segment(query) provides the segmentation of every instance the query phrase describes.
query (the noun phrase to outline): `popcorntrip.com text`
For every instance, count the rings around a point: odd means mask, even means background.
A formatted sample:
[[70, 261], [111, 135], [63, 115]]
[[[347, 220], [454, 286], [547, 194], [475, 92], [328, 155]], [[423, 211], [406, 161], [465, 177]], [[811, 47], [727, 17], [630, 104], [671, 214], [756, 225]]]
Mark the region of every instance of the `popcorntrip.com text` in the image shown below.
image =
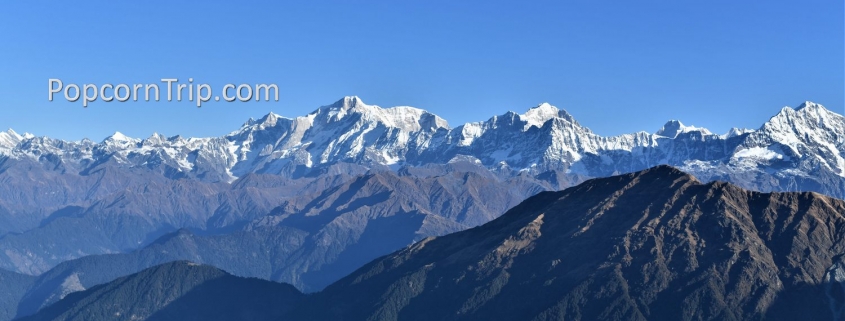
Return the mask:
[[[160, 102], [164, 95], [167, 102], [184, 100], [195, 102], [197, 107], [201, 107], [202, 103], [211, 101], [213, 90], [211, 85], [202, 83], [194, 83], [192, 78], [188, 78], [188, 83], [179, 83], [178, 78], [162, 78], [159, 83], [135, 84], [113, 84], [107, 83], [99, 85], [95, 84], [66, 84], [59, 79], [51, 78], [48, 81], [48, 100], [52, 101], [61, 94], [69, 102], [81, 101], [82, 107], [87, 107], [89, 103], [99, 100], [106, 102], [148, 101]], [[277, 84], [225, 84], [219, 94], [213, 97], [214, 101], [232, 102], [237, 101], [243, 102], [252, 101], [279, 101], [279, 90]]]

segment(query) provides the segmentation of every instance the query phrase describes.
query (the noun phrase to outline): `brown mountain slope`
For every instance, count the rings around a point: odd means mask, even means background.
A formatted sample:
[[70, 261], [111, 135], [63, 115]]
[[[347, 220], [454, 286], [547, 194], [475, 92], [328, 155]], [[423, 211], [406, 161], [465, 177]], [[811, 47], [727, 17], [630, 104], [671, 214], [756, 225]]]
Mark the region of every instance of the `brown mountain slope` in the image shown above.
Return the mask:
[[428, 238], [400, 251], [376, 260], [308, 299], [294, 314], [301, 319], [364, 320], [803, 320], [832, 320], [844, 304], [845, 254], [845, 202], [813, 193], [756, 193], [721, 182], [702, 184], [691, 176], [665, 165], [636, 173], [592, 180], [560, 192], [546, 192], [532, 197], [489, 224], [439, 238]]

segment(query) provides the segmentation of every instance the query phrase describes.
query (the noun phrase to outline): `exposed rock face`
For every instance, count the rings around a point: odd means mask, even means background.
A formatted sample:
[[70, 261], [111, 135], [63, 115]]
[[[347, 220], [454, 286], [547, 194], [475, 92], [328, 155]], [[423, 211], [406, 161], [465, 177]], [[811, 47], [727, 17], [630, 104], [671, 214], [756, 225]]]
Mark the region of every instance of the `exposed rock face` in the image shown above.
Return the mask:
[[842, 315], [845, 238], [845, 202], [815, 193], [763, 193], [748, 191], [724, 182], [703, 183], [676, 169], [662, 165], [642, 172], [593, 180], [560, 192], [545, 192], [530, 198], [494, 221], [479, 227], [442, 237], [425, 239], [407, 248], [370, 263], [310, 299], [296, 311], [304, 319], [361, 320], [731, 320], [835, 320]]

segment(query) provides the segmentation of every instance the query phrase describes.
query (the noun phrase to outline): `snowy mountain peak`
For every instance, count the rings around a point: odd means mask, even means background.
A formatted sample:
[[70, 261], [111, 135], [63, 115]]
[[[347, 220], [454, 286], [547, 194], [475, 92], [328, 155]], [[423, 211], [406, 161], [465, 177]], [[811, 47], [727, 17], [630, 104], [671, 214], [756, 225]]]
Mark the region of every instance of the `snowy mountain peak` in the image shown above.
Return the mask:
[[796, 108], [796, 112], [803, 115], [807, 117], [818, 119], [839, 119], [843, 117], [843, 115], [838, 114], [827, 109], [822, 105], [810, 101], [806, 101], [800, 105]]
[[826, 110], [822, 105], [809, 101], [805, 101], [805, 102], [801, 104], [797, 107], [794, 109], [798, 111], [806, 109], [811, 110], [825, 109]]
[[323, 106], [317, 109], [313, 114], [320, 115], [318, 118], [324, 118], [324, 121], [331, 122], [340, 120], [351, 114], [362, 114], [367, 115], [382, 109], [377, 106], [372, 106], [366, 105], [358, 96], [346, 96], [341, 99], [329, 105]]
[[655, 133], [658, 135], [673, 138], [677, 136], [685, 126], [681, 122], [677, 120], [671, 120], [666, 122], [662, 128]]
[[152, 168], [161, 164], [178, 169], [185, 175], [206, 175], [203, 179], [229, 182], [250, 173], [292, 174], [300, 169], [347, 162], [362, 166], [443, 164], [460, 155], [478, 159], [484, 167], [500, 168], [502, 163], [515, 170], [561, 170], [582, 175], [591, 176], [635, 170], [663, 163], [684, 166], [688, 163], [701, 168], [753, 168], [773, 162], [790, 161], [790, 167], [812, 176], [820, 168], [840, 177], [845, 177], [845, 117], [808, 102], [798, 109], [787, 107], [757, 130], [735, 128], [723, 135], [713, 135], [708, 129], [685, 125], [678, 120], [669, 121], [653, 135], [644, 132], [605, 137], [594, 133], [582, 126], [566, 111], [544, 102], [522, 113], [509, 112], [482, 122], [470, 123], [450, 128], [445, 120], [423, 109], [405, 106], [385, 108], [366, 104], [358, 97], [348, 96], [304, 116], [289, 119], [270, 112], [257, 120], [249, 120], [239, 129], [223, 137], [195, 138], [165, 137], [157, 133], [143, 140], [132, 138], [117, 132], [99, 144], [70, 142], [22, 136], [11, 131], [0, 132], [0, 154], [18, 159], [47, 160], [43, 155], [54, 154], [68, 159], [67, 164], [82, 167], [105, 159], [103, 155], [114, 156], [115, 163], [121, 166], [142, 166]]
[[266, 127], [271, 127], [275, 126], [278, 120], [283, 117], [279, 115], [272, 112], [270, 112], [264, 116], [260, 119], [256, 121], [252, 121], [253, 124], [261, 124], [265, 126]]
[[125, 140], [129, 140], [132, 139], [118, 131], [116, 131], [116, 132], [107, 138], [108, 139], [118, 140], [121, 141]]
[[379, 121], [383, 122], [389, 127], [400, 128], [409, 131], [417, 131], [422, 129], [429, 130], [435, 130], [439, 128], [449, 128], [448, 124], [446, 120], [425, 110], [413, 107], [405, 106], [398, 106], [384, 109], [379, 108], [377, 117]]
[[422, 129], [429, 130], [435, 130], [439, 128], [448, 128], [448, 124], [446, 120], [425, 110], [408, 106], [400, 106], [385, 108], [375, 105], [367, 105], [358, 96], [347, 96], [330, 105], [321, 107], [318, 110], [311, 114], [317, 119], [317, 123], [328, 123], [340, 121], [350, 115], [360, 115], [359, 121], [379, 123], [389, 128], [399, 128], [411, 132], [417, 131]]
[[12, 129], [10, 128], [6, 131], [1, 133], [7, 135], [10, 137], [13, 137], [19, 140], [23, 138], [24, 137], [20, 135]]
[[543, 103], [535, 107], [530, 108], [527, 112], [522, 115], [522, 119], [537, 127], [541, 127], [543, 123], [550, 119], [557, 117], [559, 112], [559, 109], [547, 103]]
[[23, 137], [10, 128], [4, 132], [0, 132], [0, 147], [8, 148], [10, 149], [15, 147], [23, 138]]
[[161, 144], [167, 141], [167, 140], [166, 136], [156, 132], [154, 132], [151, 136], [144, 140], [145, 143], [154, 145], [157, 144]]
[[804, 165], [808, 172], [817, 170], [819, 168], [825, 168], [839, 176], [845, 177], [845, 117], [825, 109], [822, 105], [810, 102], [806, 102], [795, 108], [785, 107], [750, 136], [752, 140], [747, 145], [752, 148], [762, 148], [772, 141], [778, 142], [779, 146], [776, 152], [792, 159], [806, 159], [808, 163]]
[[335, 107], [347, 109], [364, 106], [367, 105], [357, 96], [346, 96], [332, 104], [331, 107]]
[[251, 118], [242, 125], [240, 129], [230, 133], [227, 137], [240, 136], [238, 135], [247, 134], [254, 131], [260, 131], [269, 128], [275, 127], [280, 119], [287, 119], [279, 115], [269, 111], [269, 113], [258, 119]]
[[135, 139], [127, 136], [118, 131], [115, 132], [115, 133], [105, 139], [104, 139], [103, 143], [108, 143], [112, 142], [123, 143], [134, 142], [137, 140]]
[[526, 113], [519, 115], [520, 119], [526, 122], [524, 130], [526, 130], [532, 126], [541, 127], [549, 120], [557, 118], [562, 118], [574, 123], [574, 118], [565, 111], [547, 103], [543, 103], [535, 107], [530, 108]]
[[[793, 130], [797, 126], [804, 127], [829, 126], [834, 124], [843, 122], [844, 117], [827, 109], [820, 104], [807, 101], [794, 108], [787, 106], [782, 108], [780, 112], [774, 116], [760, 128], [776, 128]], [[822, 124], [829, 123], [826, 125]]]
[[544, 102], [534, 107], [529, 108], [529, 109], [526, 113], [526, 115], [532, 113], [543, 113], [547, 114], [556, 115], [559, 110], [558, 108], [552, 105], [547, 102]]
[[691, 132], [699, 132], [703, 135], [711, 135], [711, 132], [705, 128], [701, 128], [693, 126], [687, 126], [677, 120], [670, 120], [659, 130], [654, 134], [661, 136], [672, 138], [676, 138], [679, 134]]
[[755, 131], [756, 130], [744, 128], [731, 128], [728, 132], [722, 135], [721, 136], [722, 139], [725, 139], [734, 137], [742, 135], [747, 133], [751, 133]]

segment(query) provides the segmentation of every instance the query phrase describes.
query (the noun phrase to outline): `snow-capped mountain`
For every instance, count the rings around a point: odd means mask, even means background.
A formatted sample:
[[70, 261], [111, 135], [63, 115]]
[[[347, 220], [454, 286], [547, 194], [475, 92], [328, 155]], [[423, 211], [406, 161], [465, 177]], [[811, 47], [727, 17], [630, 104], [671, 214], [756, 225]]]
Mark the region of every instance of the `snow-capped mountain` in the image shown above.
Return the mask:
[[364, 104], [359, 97], [346, 97], [333, 104], [321, 107], [306, 116], [289, 119], [271, 113], [257, 121], [249, 121], [238, 130], [225, 137], [234, 158], [230, 171], [236, 177], [250, 172], [271, 173], [280, 173], [287, 167], [303, 166], [308, 168], [339, 162], [352, 162], [367, 165], [392, 165], [404, 162], [408, 155], [428, 148], [437, 132], [448, 132], [448, 124], [442, 118], [420, 109], [409, 107], [384, 108]]
[[[687, 126], [683, 125], [680, 121], [676, 120], [670, 120], [658, 131], [654, 134], [661, 136], [672, 138], [676, 138], [679, 134], [693, 132], [698, 132], [702, 135], [711, 135], [712, 133], [708, 130], [704, 128], [700, 128], [693, 126]], [[734, 133], [734, 129], [732, 129], [730, 133]]]
[[660, 164], [671, 164], [705, 179], [728, 179], [748, 187], [766, 190], [814, 190], [842, 197], [845, 178], [845, 125], [843, 117], [809, 101], [796, 108], [785, 107], [757, 130], [733, 129], [725, 135], [716, 135], [706, 129], [685, 125], [676, 120], [670, 121], [655, 133], [641, 132], [609, 137], [599, 136], [580, 124], [566, 111], [544, 103], [521, 114], [509, 112], [481, 122], [467, 123], [451, 129], [445, 120], [424, 110], [406, 106], [387, 108], [365, 104], [359, 97], [345, 97], [333, 104], [321, 107], [306, 116], [287, 118], [271, 113], [257, 120], [250, 119], [239, 129], [223, 137], [201, 138], [165, 137], [157, 133], [146, 139], [131, 138], [116, 132], [98, 144], [88, 140], [72, 142], [28, 135], [22, 136], [10, 130], [0, 134], [0, 154], [13, 159], [29, 159], [54, 167], [81, 173], [108, 162], [130, 168], [146, 168], [173, 177], [193, 177], [208, 181], [231, 182], [252, 172], [295, 176], [305, 174], [332, 164], [349, 163], [369, 168], [386, 166], [392, 168], [465, 161], [496, 171], [539, 173], [550, 170], [592, 177], [639, 170]]
[[0, 151], [4, 151], [7, 153], [11, 152], [21, 141], [25, 139], [32, 138], [32, 134], [27, 134], [21, 135], [11, 129], [7, 129], [9, 130], [0, 133]]
[[[347, 97], [302, 117], [286, 118], [272, 113], [247, 123], [223, 137], [193, 138], [155, 134], [141, 140], [116, 133], [99, 142], [90, 140], [70, 141], [0, 131], [0, 260], [0, 268], [28, 274], [42, 274], [64, 262], [86, 256], [148, 249], [147, 263], [184, 259], [230, 262], [231, 270], [318, 290], [368, 261], [427, 237], [445, 234], [486, 223], [523, 200], [542, 191], [564, 189], [590, 178], [640, 170], [667, 163], [695, 175], [700, 181], [723, 180], [758, 191], [814, 191], [845, 199], [845, 118], [809, 101], [796, 108], [785, 107], [756, 130], [734, 129], [722, 135], [672, 120], [658, 131], [603, 137], [578, 123], [567, 111], [543, 103], [520, 114], [512, 112], [451, 128], [443, 118], [413, 107], [384, 108], [366, 104], [356, 97]], [[183, 228], [211, 235], [202, 244], [187, 240], [167, 252], [158, 249], [171, 233]], [[274, 252], [269, 261], [231, 260], [245, 253], [262, 253]], [[58, 288], [32, 296], [40, 303], [65, 290]], [[86, 288], [95, 284], [83, 273], [79, 279]], [[232, 235], [232, 239], [217, 239], [214, 235]], [[54, 276], [62, 280], [71, 273]], [[244, 242], [247, 233], [254, 241]]]

